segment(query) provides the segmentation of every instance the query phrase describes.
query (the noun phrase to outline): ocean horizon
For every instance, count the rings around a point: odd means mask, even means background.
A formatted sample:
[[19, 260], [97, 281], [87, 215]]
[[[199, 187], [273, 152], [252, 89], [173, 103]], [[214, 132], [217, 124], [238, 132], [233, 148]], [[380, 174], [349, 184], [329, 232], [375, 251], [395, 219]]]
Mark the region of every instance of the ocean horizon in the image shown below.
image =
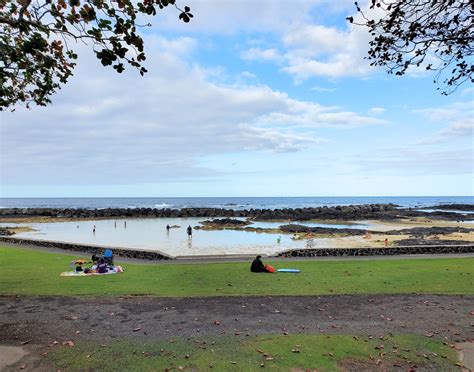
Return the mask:
[[69, 197], [61, 198], [53, 197], [45, 198], [41, 197], [33, 198], [0, 198], [0, 208], [79, 208], [92, 209], [115, 208], [172, 208], [176, 209], [187, 208], [207, 208], [248, 209], [272, 209], [315, 207], [345, 205], [380, 204], [390, 203], [409, 208], [428, 207], [445, 204], [474, 204], [474, 196], [366, 196], [362, 197], [355, 196], [351, 197]]

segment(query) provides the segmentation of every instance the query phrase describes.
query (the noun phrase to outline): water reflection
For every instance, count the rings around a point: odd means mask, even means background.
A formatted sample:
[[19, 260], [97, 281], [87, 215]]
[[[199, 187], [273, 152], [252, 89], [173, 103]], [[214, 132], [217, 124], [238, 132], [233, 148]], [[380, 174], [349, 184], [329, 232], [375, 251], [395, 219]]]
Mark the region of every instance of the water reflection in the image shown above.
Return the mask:
[[[230, 230], [209, 231], [192, 229], [192, 235], [188, 235], [187, 226], [196, 227], [204, 218], [169, 218], [165, 219], [153, 218], [151, 219], [130, 219], [126, 221], [108, 220], [27, 224], [38, 231], [25, 232], [17, 234], [18, 237], [47, 240], [115, 247], [136, 248], [150, 250], [157, 250], [175, 256], [251, 254], [269, 254], [288, 249], [303, 248], [307, 245], [305, 241], [292, 240], [290, 235]], [[285, 223], [279, 222], [256, 222], [249, 226], [275, 228]], [[361, 226], [367, 227], [367, 225], [333, 225], [325, 224], [333, 227], [340, 226], [357, 228]], [[317, 225], [314, 223], [303, 223], [310, 226]], [[124, 228], [117, 228], [121, 223]]]

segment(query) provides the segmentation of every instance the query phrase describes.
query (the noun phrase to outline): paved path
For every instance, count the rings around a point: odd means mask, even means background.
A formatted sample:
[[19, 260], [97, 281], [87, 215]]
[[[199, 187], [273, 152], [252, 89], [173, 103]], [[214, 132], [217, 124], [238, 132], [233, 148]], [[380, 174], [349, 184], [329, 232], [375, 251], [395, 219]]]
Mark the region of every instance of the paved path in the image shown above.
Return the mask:
[[[316, 261], [333, 261], [374, 260], [386, 260], [409, 259], [425, 259], [448, 258], [474, 258], [474, 253], [466, 253], [464, 254], [447, 254], [427, 255], [429, 254], [382, 256], [364, 256], [342, 257], [302, 257], [290, 258], [274, 257], [268, 258], [273, 261], [282, 262], [307, 260]], [[224, 257], [189, 258], [183, 259], [157, 261], [144, 260], [120, 257], [116, 258], [116, 262], [140, 264], [155, 264], [160, 265], [164, 264], [201, 263], [243, 262], [250, 262], [255, 256]], [[83, 252], [36, 246], [32, 245], [1, 242], [0, 245], [5, 247], [29, 249], [63, 254], [75, 257], [87, 257], [90, 255]]]

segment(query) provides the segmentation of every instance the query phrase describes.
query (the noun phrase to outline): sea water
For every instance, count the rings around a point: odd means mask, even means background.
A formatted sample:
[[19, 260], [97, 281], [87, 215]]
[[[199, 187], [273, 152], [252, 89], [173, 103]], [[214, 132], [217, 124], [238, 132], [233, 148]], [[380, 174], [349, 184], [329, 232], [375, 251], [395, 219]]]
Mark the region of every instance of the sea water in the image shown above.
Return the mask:
[[[201, 226], [202, 218], [148, 218], [144, 219], [127, 219], [44, 223], [18, 224], [3, 224], [11, 226], [30, 226], [35, 230], [19, 233], [15, 237], [32, 239], [94, 245], [105, 247], [127, 248], [158, 251], [173, 256], [272, 254], [289, 249], [305, 248], [308, 243], [302, 240], [294, 240], [291, 235], [262, 232], [231, 230], [193, 230], [192, 238], [188, 238], [186, 231], [187, 226]], [[339, 228], [359, 228], [366, 229], [370, 225], [362, 224], [330, 224], [310, 222], [301, 222], [307, 226], [313, 226]], [[286, 222], [256, 222], [248, 226], [266, 228], [276, 228]], [[167, 230], [165, 225], [176, 226]]]
[[0, 198], [0, 208], [85, 208], [89, 209], [104, 208], [175, 208], [200, 207], [238, 209], [270, 209], [293, 208], [315, 207], [345, 205], [378, 204], [392, 203], [404, 207], [410, 207], [414, 208], [427, 207], [443, 204], [474, 204], [474, 196], [428, 196], [376, 197], [366, 197], [188, 197], [177, 198], [169, 197], [136, 197], [114, 198], [105, 197], [91, 198]]

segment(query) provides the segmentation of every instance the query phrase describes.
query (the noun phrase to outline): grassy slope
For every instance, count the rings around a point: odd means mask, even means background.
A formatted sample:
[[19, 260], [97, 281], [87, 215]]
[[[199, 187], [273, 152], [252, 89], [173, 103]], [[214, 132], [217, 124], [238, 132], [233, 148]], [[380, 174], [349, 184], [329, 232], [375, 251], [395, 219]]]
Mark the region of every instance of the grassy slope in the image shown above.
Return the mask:
[[0, 294], [49, 295], [92, 295], [105, 294], [109, 295], [138, 294], [166, 296], [267, 295], [313, 295], [363, 293], [369, 294], [380, 293], [428, 293], [451, 294], [474, 294], [474, 258], [446, 259], [439, 259], [352, 261], [292, 261], [287, 264], [280, 262], [273, 264], [278, 268], [288, 267], [301, 269], [301, 274], [254, 274], [249, 272], [249, 263], [195, 264], [137, 265], [127, 264], [125, 273], [107, 276], [71, 277], [59, 277], [60, 272], [69, 270], [71, 256], [14, 248], [0, 247]]
[[302, 334], [285, 336], [270, 335], [253, 338], [242, 338], [223, 336], [210, 339], [185, 339], [176, 338], [166, 342], [149, 342], [143, 343], [124, 341], [116, 341], [100, 346], [93, 343], [80, 343], [71, 348], [58, 346], [49, 353], [48, 359], [58, 367], [70, 370], [88, 370], [92, 367], [113, 371], [119, 366], [123, 370], [135, 370], [139, 371], [172, 369], [181, 370], [249, 371], [262, 370], [262, 365], [273, 370], [290, 370], [296, 368], [303, 370], [333, 371], [348, 359], [355, 362], [358, 370], [365, 369], [375, 370], [379, 362], [379, 367], [392, 368], [396, 365], [402, 366], [406, 369], [414, 365], [434, 370], [455, 370], [456, 356], [455, 352], [440, 341], [428, 340], [424, 337], [412, 335], [400, 335], [386, 338], [382, 341], [377, 338], [371, 340], [342, 335], [313, 335]]

